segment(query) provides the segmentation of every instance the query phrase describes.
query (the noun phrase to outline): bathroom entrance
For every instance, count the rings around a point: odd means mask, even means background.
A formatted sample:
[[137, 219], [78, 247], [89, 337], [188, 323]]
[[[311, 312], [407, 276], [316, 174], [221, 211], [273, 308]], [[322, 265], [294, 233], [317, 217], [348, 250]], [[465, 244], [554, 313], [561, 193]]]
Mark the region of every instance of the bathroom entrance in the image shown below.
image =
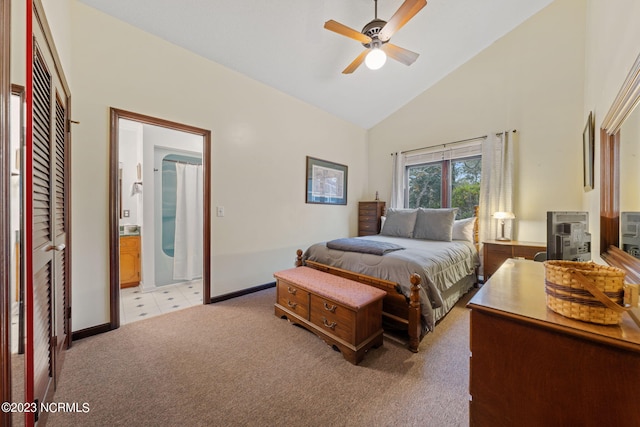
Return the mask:
[[210, 132], [195, 128], [112, 108], [111, 144], [112, 188], [117, 188], [116, 197], [112, 191], [111, 234], [111, 327], [199, 304], [210, 302], [210, 273], [209, 269], [210, 249], [210, 174], [209, 170]]

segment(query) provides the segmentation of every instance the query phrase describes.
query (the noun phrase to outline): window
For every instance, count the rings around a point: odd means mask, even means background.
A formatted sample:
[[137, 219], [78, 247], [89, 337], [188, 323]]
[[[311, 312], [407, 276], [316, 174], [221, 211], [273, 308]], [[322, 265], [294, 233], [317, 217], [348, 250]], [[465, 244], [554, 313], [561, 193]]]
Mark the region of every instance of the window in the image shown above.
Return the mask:
[[474, 216], [474, 207], [479, 204], [481, 169], [481, 142], [477, 141], [455, 148], [441, 147], [406, 156], [405, 161], [405, 208], [429, 208], [458, 207], [457, 219], [466, 218]]

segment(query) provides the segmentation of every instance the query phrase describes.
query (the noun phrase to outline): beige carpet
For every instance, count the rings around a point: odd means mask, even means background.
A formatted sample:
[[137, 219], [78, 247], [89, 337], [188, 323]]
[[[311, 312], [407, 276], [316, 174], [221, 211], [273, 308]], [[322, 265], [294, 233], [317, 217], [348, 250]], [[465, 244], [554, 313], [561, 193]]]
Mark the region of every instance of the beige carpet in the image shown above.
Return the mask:
[[313, 334], [274, 316], [275, 288], [208, 306], [198, 306], [126, 325], [115, 331], [78, 341], [67, 352], [58, 388], [53, 398], [54, 402], [89, 403], [89, 413], [57, 413], [48, 415], [48, 426], [365, 426], [468, 426], [469, 331], [468, 294], [423, 340], [418, 354], [411, 353], [396, 339], [385, 335], [384, 345], [369, 352], [359, 366], [354, 366]]

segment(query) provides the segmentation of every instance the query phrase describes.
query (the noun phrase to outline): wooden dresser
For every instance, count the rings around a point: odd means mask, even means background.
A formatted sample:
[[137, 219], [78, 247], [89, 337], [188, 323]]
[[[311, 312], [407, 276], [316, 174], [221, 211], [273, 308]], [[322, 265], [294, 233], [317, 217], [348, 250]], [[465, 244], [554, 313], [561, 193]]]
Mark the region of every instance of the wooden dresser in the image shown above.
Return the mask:
[[307, 267], [298, 267], [275, 273], [276, 281], [276, 293], [275, 316], [285, 317], [313, 332], [323, 339], [326, 343], [339, 349], [346, 360], [357, 365], [371, 347], [380, 347], [383, 343], [382, 314], [382, 301], [386, 293], [380, 289]]
[[640, 426], [640, 413], [638, 395], [640, 376], [640, 329], [626, 313], [620, 325], [604, 326], [569, 319], [546, 308], [544, 281], [544, 265], [538, 262], [510, 259], [505, 262], [471, 300], [467, 306], [471, 309], [470, 408], [470, 426]]
[[536, 253], [546, 251], [546, 243], [515, 241], [503, 241], [489, 240], [483, 242], [483, 275], [485, 281], [499, 268], [506, 259], [511, 258], [520, 258], [532, 260]]
[[385, 206], [385, 202], [381, 201], [364, 201], [359, 202], [358, 225], [358, 236], [374, 235], [379, 233], [381, 226], [381, 218], [384, 214]]
[[140, 254], [141, 250], [140, 235], [128, 235], [120, 237], [120, 287], [124, 288], [137, 286], [140, 282], [141, 275], [140, 274], [141, 269]]

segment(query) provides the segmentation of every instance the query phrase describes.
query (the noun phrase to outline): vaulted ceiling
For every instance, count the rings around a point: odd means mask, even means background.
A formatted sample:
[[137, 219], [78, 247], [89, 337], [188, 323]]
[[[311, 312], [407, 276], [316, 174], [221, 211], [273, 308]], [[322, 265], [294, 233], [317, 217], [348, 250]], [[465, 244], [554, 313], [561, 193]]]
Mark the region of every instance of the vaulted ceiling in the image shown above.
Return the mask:
[[[85, 4], [299, 99], [366, 129], [371, 128], [547, 5], [553, 0], [430, 0], [422, 10], [392, 37], [393, 44], [418, 53], [418, 58], [410, 67], [389, 59], [381, 70], [372, 71], [362, 65], [353, 74], [345, 75], [340, 72], [365, 49], [359, 42], [323, 29], [326, 20], [333, 19], [358, 31], [374, 18], [374, 0], [93, 0], [79, 0]], [[404, 0], [378, 0], [378, 18], [388, 21]]]

